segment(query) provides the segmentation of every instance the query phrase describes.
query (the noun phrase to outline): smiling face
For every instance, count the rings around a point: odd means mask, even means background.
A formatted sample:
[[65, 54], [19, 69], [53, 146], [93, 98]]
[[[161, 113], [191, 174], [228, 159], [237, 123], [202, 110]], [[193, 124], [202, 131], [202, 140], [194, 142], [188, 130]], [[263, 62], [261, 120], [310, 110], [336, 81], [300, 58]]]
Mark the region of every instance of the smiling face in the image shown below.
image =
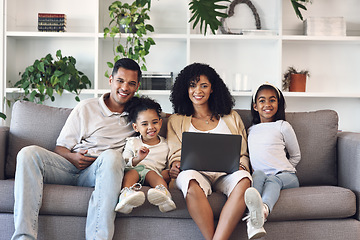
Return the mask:
[[194, 81], [190, 82], [190, 84], [188, 90], [189, 97], [192, 102], [194, 106], [199, 105], [208, 104], [208, 101], [211, 93], [213, 92], [210, 81], [208, 79], [205, 75], [201, 75], [198, 82]]
[[277, 92], [273, 89], [262, 89], [257, 95], [257, 99], [255, 99], [256, 101], [253, 106], [254, 110], [258, 112], [260, 117], [260, 121], [263, 123], [264, 122], [273, 122], [275, 118], [274, 117], [278, 110], [278, 101], [276, 93]]
[[147, 109], [147, 110], [139, 112], [135, 123], [133, 123], [133, 127], [135, 131], [140, 133], [142, 137], [142, 141], [145, 143], [149, 145], [154, 145], [158, 143], [159, 143], [159, 141], [158, 134], [161, 128], [162, 124], [162, 119], [160, 119], [157, 112], [153, 109]]
[[137, 90], [139, 86], [138, 77], [138, 71], [130, 70], [120, 67], [115, 75], [110, 76], [109, 83], [111, 87], [111, 91], [109, 101], [109, 107], [112, 111], [116, 111], [124, 108], [125, 104], [133, 97]]

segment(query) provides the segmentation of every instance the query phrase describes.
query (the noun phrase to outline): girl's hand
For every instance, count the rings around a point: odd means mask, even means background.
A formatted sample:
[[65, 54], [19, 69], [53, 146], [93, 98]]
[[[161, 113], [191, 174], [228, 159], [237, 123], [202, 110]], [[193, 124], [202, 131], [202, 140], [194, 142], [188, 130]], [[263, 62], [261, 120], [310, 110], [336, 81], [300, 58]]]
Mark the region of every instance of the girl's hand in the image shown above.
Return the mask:
[[139, 162], [143, 160], [148, 154], [149, 153], [149, 149], [147, 147], [143, 146], [139, 149], [137, 156], [133, 159]]
[[177, 177], [180, 172], [180, 161], [174, 161], [171, 166], [169, 173], [170, 177], [176, 179], [174, 178], [178, 178]]

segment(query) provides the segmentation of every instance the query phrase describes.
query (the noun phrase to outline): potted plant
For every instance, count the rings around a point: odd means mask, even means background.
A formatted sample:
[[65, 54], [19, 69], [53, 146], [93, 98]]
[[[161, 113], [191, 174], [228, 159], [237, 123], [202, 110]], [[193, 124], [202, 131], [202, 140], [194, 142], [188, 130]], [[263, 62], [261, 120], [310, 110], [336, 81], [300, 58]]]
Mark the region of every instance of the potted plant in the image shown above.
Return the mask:
[[305, 92], [306, 86], [306, 78], [311, 76], [310, 75], [308, 70], [297, 71], [294, 67], [289, 67], [285, 73], [284, 72], [283, 85], [283, 89], [284, 91], [297, 92]]
[[[141, 69], [145, 71], [147, 70], [145, 56], [149, 54], [150, 47], [155, 44], [154, 40], [151, 37], [145, 38], [146, 32], [154, 32], [153, 26], [144, 22], [150, 19], [148, 13], [150, 9], [150, 0], [137, 0], [130, 4], [117, 1], [113, 2], [109, 7], [109, 13], [111, 20], [108, 27], [104, 28], [104, 38], [109, 36], [113, 38], [114, 62], [123, 57], [131, 58], [136, 61], [141, 65]], [[113, 62], [107, 62], [109, 68], [113, 68]], [[122, 39], [124, 33], [126, 34], [125, 43]], [[108, 71], [106, 71], [105, 76], [109, 77]], [[117, 42], [114, 41], [118, 35], [119, 37]], [[145, 7], [146, 4], [149, 7]]]
[[71, 93], [76, 93], [75, 100], [80, 102], [79, 95], [82, 89], [86, 89], [88, 86], [91, 87], [91, 83], [86, 75], [80, 71], [77, 70], [75, 66], [76, 62], [75, 58], [71, 56], [63, 57], [60, 49], [56, 53], [56, 59], [54, 60], [50, 53], [44, 57], [35, 61], [34, 64], [27, 67], [21, 77], [19, 81], [15, 83], [14, 87], [18, 87], [24, 90], [24, 93], [22, 97], [23, 100], [34, 102], [42, 104], [45, 100], [49, 99], [53, 102], [55, 99], [54, 92], [60, 95], [66, 90]]

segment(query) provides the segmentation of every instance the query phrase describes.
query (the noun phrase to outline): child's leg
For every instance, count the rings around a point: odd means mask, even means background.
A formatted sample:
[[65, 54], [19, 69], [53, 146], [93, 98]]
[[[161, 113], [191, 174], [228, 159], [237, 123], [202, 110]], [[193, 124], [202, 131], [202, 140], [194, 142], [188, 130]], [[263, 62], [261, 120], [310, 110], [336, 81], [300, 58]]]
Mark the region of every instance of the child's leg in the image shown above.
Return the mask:
[[163, 178], [154, 171], [148, 171], [145, 177], [145, 183], [148, 183], [152, 188], [148, 190], [148, 199], [151, 204], [158, 206], [161, 212], [167, 212], [176, 209], [176, 206], [172, 199], [170, 192], [169, 193], [167, 184]]
[[135, 169], [131, 169], [126, 171], [123, 180], [123, 187], [120, 193], [121, 193], [119, 197], [119, 201], [115, 208], [115, 212], [116, 211], [126, 214], [130, 213], [133, 209], [143, 204], [145, 200], [145, 195], [144, 193], [140, 191], [135, 191], [139, 189], [137, 185], [139, 185], [141, 189], [141, 184], [138, 183], [139, 179], [139, 175], [137, 171]]
[[279, 199], [281, 189], [283, 189], [299, 187], [299, 183], [297, 178], [295, 174], [293, 173], [289, 173], [283, 172], [285, 173], [280, 173], [276, 175], [272, 175], [268, 177], [264, 186], [263, 195], [262, 194], [263, 202], [268, 206], [270, 213], [278, 200], [278, 197]]
[[146, 185], [150, 185], [152, 187], [156, 187], [158, 185], [162, 185], [168, 189], [168, 187], [166, 181], [159, 175], [154, 171], [149, 171], [146, 175], [145, 179], [145, 183]]
[[253, 186], [262, 196], [264, 186], [267, 176], [264, 172], [260, 170], [255, 170], [252, 175], [253, 181]]
[[282, 188], [282, 182], [278, 177], [274, 175], [269, 175], [265, 183], [262, 198], [264, 203], [268, 206], [269, 210], [269, 212], [271, 212], [278, 199], [280, 195], [280, 192]]
[[124, 175], [123, 181], [122, 188], [128, 187], [129, 188], [139, 181], [139, 176], [138, 172], [134, 169], [132, 169], [127, 171], [126, 171]]
[[162, 171], [161, 174], [164, 180], [168, 185], [171, 180], [169, 173], [169, 169], [166, 169]]

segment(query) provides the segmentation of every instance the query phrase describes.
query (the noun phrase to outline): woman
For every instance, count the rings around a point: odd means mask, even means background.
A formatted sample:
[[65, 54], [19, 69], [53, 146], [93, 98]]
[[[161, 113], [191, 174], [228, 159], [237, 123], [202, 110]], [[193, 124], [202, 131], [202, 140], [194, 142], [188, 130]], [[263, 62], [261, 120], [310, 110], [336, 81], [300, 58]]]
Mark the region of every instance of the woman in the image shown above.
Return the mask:
[[[194, 63], [184, 68], [177, 77], [173, 87], [170, 99], [172, 103], [175, 114], [170, 117], [168, 124], [168, 134], [167, 138], [170, 150], [169, 154], [170, 176], [175, 179], [176, 186], [182, 191], [186, 201], [189, 212], [191, 216], [198, 226], [205, 239], [228, 239], [232, 233], [242, 216], [245, 210], [244, 193], [251, 183], [251, 176], [249, 172], [249, 160], [247, 150], [246, 130], [240, 117], [232, 108], [234, 105], [234, 101], [227, 87], [214, 69], [207, 65], [198, 63]], [[182, 131], [233, 134], [243, 135], [242, 148], [239, 171], [229, 174], [221, 172], [200, 172], [193, 170], [180, 171]], [[228, 198], [221, 212], [217, 227], [215, 230], [214, 218], [212, 210], [207, 197], [212, 193], [212, 189], [223, 192]]]

